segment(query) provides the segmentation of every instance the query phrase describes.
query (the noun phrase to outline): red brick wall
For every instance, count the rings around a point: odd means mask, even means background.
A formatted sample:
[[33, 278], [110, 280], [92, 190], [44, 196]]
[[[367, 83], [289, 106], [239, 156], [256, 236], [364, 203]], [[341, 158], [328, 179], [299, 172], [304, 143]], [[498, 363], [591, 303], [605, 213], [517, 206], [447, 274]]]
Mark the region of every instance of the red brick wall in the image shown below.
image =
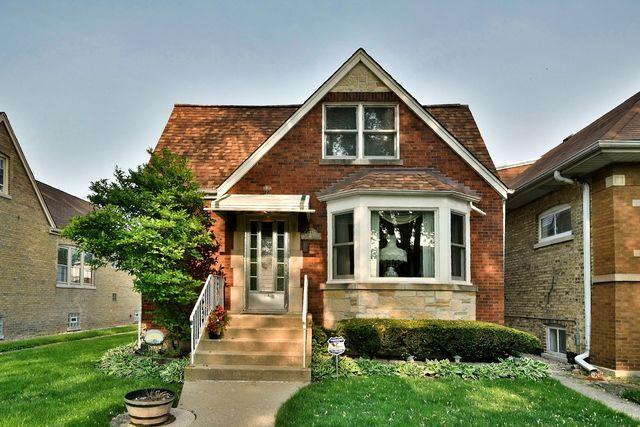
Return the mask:
[[[503, 237], [502, 198], [444, 142], [404, 104], [400, 103], [400, 153], [405, 167], [432, 167], [474, 189], [481, 197], [478, 207], [488, 214], [484, 217], [472, 212], [471, 221], [471, 279], [478, 288], [476, 314], [478, 319], [500, 323], [504, 321]], [[311, 225], [322, 234], [322, 240], [311, 242], [310, 251], [305, 254], [301, 276], [309, 275], [311, 289], [309, 297], [311, 311], [316, 319], [322, 320], [322, 293], [319, 288], [327, 279], [326, 214], [325, 203], [318, 201], [315, 194], [348, 174], [364, 166], [329, 164], [320, 164], [322, 145], [322, 105], [318, 104], [229, 191], [235, 194], [251, 194], [262, 193], [264, 184], [271, 186], [271, 194], [311, 194], [311, 207], [317, 211], [311, 215]], [[329, 93], [323, 101], [399, 101], [393, 93]]]

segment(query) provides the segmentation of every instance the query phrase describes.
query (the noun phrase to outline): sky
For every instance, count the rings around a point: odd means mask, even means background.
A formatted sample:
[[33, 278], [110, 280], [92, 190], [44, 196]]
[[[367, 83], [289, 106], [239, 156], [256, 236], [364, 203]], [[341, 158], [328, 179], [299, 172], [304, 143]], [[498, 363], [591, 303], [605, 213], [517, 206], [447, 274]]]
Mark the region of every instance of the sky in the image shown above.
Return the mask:
[[640, 36], [640, 1], [345, 1], [126, 1], [0, 1], [0, 111], [6, 112], [36, 178], [80, 197], [86, 197], [90, 181], [112, 176], [115, 166], [130, 168], [147, 161], [146, 149], [155, 146], [175, 103], [214, 104], [285, 104], [302, 102], [358, 48], [362, 47], [423, 104], [458, 103], [469, 104], [496, 165], [534, 159], [633, 94], [640, 91], [640, 56], [636, 47]]

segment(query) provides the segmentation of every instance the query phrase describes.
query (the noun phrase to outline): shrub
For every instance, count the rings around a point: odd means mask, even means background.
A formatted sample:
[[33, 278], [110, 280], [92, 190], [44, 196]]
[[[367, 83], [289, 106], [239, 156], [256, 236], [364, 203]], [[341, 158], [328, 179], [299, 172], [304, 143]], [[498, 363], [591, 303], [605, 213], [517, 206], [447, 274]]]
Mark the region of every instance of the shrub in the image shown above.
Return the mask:
[[188, 359], [176, 359], [172, 360], [167, 363], [160, 363], [160, 360], [149, 357], [140, 357], [134, 353], [135, 343], [133, 343], [113, 348], [104, 353], [99, 362], [98, 369], [107, 374], [122, 378], [149, 379], [158, 379], [170, 383], [182, 383], [184, 369], [188, 364]]
[[[339, 378], [362, 376], [367, 377], [380, 376], [389, 377], [394, 376], [416, 378], [460, 378], [464, 380], [493, 379], [506, 378], [538, 380], [549, 377], [548, 365], [543, 362], [525, 358], [518, 361], [512, 360], [502, 360], [498, 363], [493, 363], [474, 365], [463, 363], [452, 363], [448, 360], [420, 362], [407, 362], [403, 361], [385, 362], [361, 358], [357, 359], [352, 359], [348, 357], [341, 357], [339, 364]], [[319, 356], [313, 359], [312, 366], [312, 380], [317, 381], [335, 377], [335, 363], [332, 358]]]
[[409, 354], [419, 359], [449, 359], [456, 355], [461, 356], [464, 361], [493, 361], [513, 355], [526, 353], [539, 354], [543, 350], [539, 339], [530, 334], [496, 324], [476, 321], [373, 319], [349, 319], [338, 322], [337, 332], [345, 338], [348, 354], [373, 357], [402, 358]]

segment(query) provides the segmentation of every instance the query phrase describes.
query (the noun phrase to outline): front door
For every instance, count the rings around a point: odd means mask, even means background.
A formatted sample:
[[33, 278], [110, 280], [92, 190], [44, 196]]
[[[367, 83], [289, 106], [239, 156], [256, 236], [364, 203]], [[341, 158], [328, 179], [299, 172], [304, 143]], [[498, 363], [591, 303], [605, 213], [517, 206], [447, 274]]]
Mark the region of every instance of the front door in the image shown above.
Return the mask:
[[246, 255], [247, 263], [247, 275], [248, 281], [246, 310], [259, 312], [286, 311], [288, 303], [288, 234], [285, 220], [250, 220], [247, 235]]

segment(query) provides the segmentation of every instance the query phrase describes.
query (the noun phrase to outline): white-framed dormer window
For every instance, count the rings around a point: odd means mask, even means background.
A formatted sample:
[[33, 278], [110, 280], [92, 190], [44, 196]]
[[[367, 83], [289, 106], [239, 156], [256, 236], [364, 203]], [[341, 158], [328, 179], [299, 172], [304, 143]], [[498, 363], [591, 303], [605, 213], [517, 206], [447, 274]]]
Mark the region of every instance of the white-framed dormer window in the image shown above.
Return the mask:
[[7, 156], [0, 154], [0, 194], [9, 195], [9, 160]]
[[556, 206], [540, 214], [538, 218], [538, 240], [542, 243], [570, 236], [572, 235], [571, 212], [571, 207], [568, 203], [562, 205]]
[[558, 356], [566, 355], [566, 329], [559, 327], [549, 326], [545, 329], [547, 329], [547, 353]]
[[323, 159], [399, 159], [399, 127], [398, 108], [397, 104], [369, 103], [345, 103], [335, 104], [324, 104], [323, 113]]
[[94, 273], [92, 264], [93, 258], [92, 254], [78, 251], [74, 246], [66, 245], [59, 245], [57, 259], [57, 272], [56, 279], [57, 285], [63, 287], [67, 286], [72, 287], [94, 287]]

